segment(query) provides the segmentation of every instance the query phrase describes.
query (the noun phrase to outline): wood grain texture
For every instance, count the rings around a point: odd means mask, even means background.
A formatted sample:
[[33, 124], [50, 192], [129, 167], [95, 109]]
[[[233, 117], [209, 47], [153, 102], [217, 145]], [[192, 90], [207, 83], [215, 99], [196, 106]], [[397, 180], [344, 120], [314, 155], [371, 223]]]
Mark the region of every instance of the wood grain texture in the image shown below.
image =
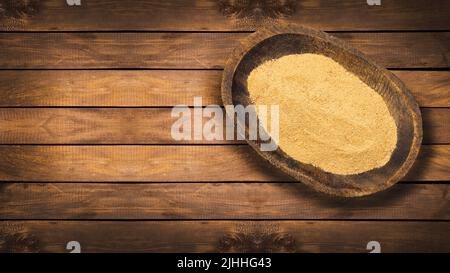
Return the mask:
[[[65, 69], [76, 68], [80, 69], [99, 68], [193, 68], [199, 69], [222, 68], [227, 57], [242, 38], [247, 37], [248, 33], [0, 33], [0, 66], [4, 69], [33, 69], [44, 68]], [[450, 32], [422, 32], [418, 33], [406, 32], [402, 33], [337, 33], [333, 35], [346, 41], [372, 58], [381, 65], [390, 68], [445, 68], [450, 67]]]
[[[112, 181], [125, 182], [129, 181], [158, 182], [208, 181], [217, 182], [236, 181], [240, 182], [253, 181], [293, 181], [288, 177], [273, 169], [256, 155], [249, 146], [243, 145], [238, 146], [232, 145], [166, 146], [29, 146], [0, 146], [0, 181], [63, 181], [83, 182], [96, 181], [105, 182]], [[443, 181], [450, 180], [450, 145], [424, 145], [413, 169], [403, 181]]]
[[450, 71], [392, 71], [395, 75], [401, 79], [409, 89], [421, 107], [450, 107]]
[[[91, 106], [156, 106], [193, 105], [193, 97], [202, 97], [204, 105], [215, 104], [221, 105], [220, 86], [222, 71], [206, 70], [99, 70], [92, 71], [78, 70], [30, 70], [14, 71], [2, 70], [0, 74], [0, 106]], [[450, 71], [403, 71], [396, 70], [391, 71], [404, 82], [422, 107], [450, 107]]]
[[68, 252], [65, 248], [68, 241], [76, 240], [81, 242], [81, 252], [223, 252], [368, 252], [365, 247], [369, 241], [376, 240], [380, 242], [382, 252], [450, 252], [449, 222], [412, 222], [334, 221], [189, 221], [120, 221], [1, 221], [0, 226], [0, 252]]
[[[314, 0], [310, 1], [280, 0], [270, 1], [266, 0], [260, 1], [249, 0], [237, 1], [227, 0], [175, 1], [157, 1], [131, 0], [127, 1], [115, 0], [100, 0], [83, 2], [81, 7], [68, 7], [65, 1], [51, 0], [44, 1], [34, 0], [21, 0], [11, 1], [5, 0], [0, 3], [0, 30], [43, 30], [47, 31], [62, 30], [198, 30], [217, 30], [221, 31], [234, 30], [254, 30], [257, 26], [282, 22], [296, 23], [311, 27], [327, 30], [411, 30], [448, 29], [450, 24], [448, 13], [450, 6], [448, 1], [442, 0], [427, 1], [423, 0], [415, 1], [406, 0], [384, 1], [381, 6], [368, 6], [366, 1], [352, 0], [342, 1], [338, 0], [324, 1]], [[335, 14], [339, 10], [339, 17]]]
[[432, 184], [427, 185], [413, 184], [399, 184], [384, 192], [372, 196], [355, 199], [332, 198], [315, 192], [300, 183], [212, 183], [130, 184], [76, 183], [3, 183], [0, 187], [0, 219], [92, 219], [131, 219], [336, 219], [361, 219], [450, 220], [450, 185]]
[[[422, 147], [419, 156], [411, 170], [404, 179], [406, 181], [414, 179], [421, 180], [426, 180], [431, 181], [440, 179], [434, 179], [439, 176], [450, 172], [450, 145], [427, 145]], [[450, 180], [449, 176], [447, 178], [443, 179], [443, 181]]]
[[[14, 71], [2, 70], [0, 74], [0, 106], [133, 106], [159, 106], [192, 105], [194, 97], [201, 96], [204, 104], [221, 104], [220, 91], [220, 80], [222, 71], [208, 70], [98, 70], [91, 71], [85, 70], [30, 70]], [[441, 92], [445, 90], [445, 86], [434, 98], [439, 101]], [[430, 87], [426, 93], [435, 94], [431, 89], [435, 89]]]
[[[171, 135], [172, 125], [180, 118], [171, 116], [172, 109], [168, 108], [67, 108], [0, 108], [0, 144], [154, 144], [199, 143], [205, 144], [222, 143], [245, 143], [241, 141], [225, 140], [225, 122], [223, 122], [222, 134], [222, 140], [195, 140], [191, 134], [191, 140], [176, 141]], [[446, 108], [422, 108], [424, 128], [424, 143], [439, 144], [450, 143], [450, 109]], [[203, 118], [203, 125], [211, 119]], [[192, 115], [191, 122], [194, 124]]]
[[[2, 108], [0, 112], [0, 144], [100, 144], [164, 144], [201, 143], [205, 144], [222, 143], [243, 143], [236, 140], [226, 141], [225, 119], [222, 118], [223, 126], [218, 129], [222, 136], [222, 140], [206, 140], [206, 136], [214, 139], [214, 135], [205, 132], [203, 140], [195, 140], [192, 132], [190, 140], [175, 140], [171, 134], [171, 127], [181, 116], [171, 116], [172, 108], [148, 108], [144, 109], [136, 108], [60, 108], [53, 109], [43, 108]], [[191, 125], [194, 131], [194, 114], [191, 114]], [[201, 130], [210, 118], [203, 118]], [[436, 132], [439, 136], [441, 133]]]
[[450, 138], [448, 138], [444, 132], [450, 132], [450, 109], [446, 108], [425, 108], [421, 110], [424, 129], [424, 137], [423, 142], [428, 144], [433, 143], [438, 143], [445, 144], [449, 143]]
[[[66, 252], [67, 241], [80, 240], [84, 252], [366, 252], [367, 241], [380, 240], [383, 252], [450, 252], [449, 216], [450, 145], [424, 145], [414, 167], [404, 180], [418, 183], [402, 183], [376, 195], [352, 200], [324, 196], [272, 169], [246, 145], [207, 145], [198, 145], [115, 146], [111, 145], [0, 145], [0, 252]], [[82, 7], [69, 7], [61, 0], [0, 0], [0, 107], [44, 106], [115, 107], [192, 105], [193, 97], [202, 96], [204, 104], [220, 104], [220, 79], [226, 58], [241, 39], [250, 34], [226, 31], [252, 31], [261, 26], [282, 23], [293, 23], [328, 31], [357, 31], [348, 33], [334, 33], [371, 57], [382, 66], [400, 69], [393, 72], [404, 81], [422, 107], [450, 107], [450, 15], [450, 2], [446, 0], [411, 0], [382, 1], [382, 6], [368, 6], [364, 0], [255, 1], [209, 0], [196, 1], [116, 0], [82, 1]], [[77, 109], [18, 109], [0, 109], [0, 144], [22, 143], [89, 144], [169, 144], [170, 109]], [[423, 109], [425, 143], [449, 143], [449, 109]], [[141, 70], [86, 70], [103, 69], [143, 68]], [[420, 181], [447, 181], [442, 183], [428, 184]], [[113, 32], [120, 31], [157, 31], [155, 32]], [[180, 70], [145, 70], [157, 68]], [[407, 71], [400, 68], [424, 69]]]

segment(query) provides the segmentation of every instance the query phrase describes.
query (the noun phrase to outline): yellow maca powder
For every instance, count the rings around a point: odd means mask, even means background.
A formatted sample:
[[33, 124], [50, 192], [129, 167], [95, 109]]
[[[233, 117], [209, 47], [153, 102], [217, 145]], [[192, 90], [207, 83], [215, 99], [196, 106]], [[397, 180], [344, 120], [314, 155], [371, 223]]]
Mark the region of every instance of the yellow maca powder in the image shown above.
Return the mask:
[[356, 174], [378, 168], [386, 164], [389, 160], [397, 142], [397, 127], [382, 97], [374, 90], [342, 66], [330, 58], [316, 54], [293, 54], [265, 62], [256, 68], [250, 73], [247, 82], [251, 100], [256, 105], [279, 105], [280, 117], [279, 147], [292, 158], [306, 164], [311, 164], [328, 172], [343, 175]]

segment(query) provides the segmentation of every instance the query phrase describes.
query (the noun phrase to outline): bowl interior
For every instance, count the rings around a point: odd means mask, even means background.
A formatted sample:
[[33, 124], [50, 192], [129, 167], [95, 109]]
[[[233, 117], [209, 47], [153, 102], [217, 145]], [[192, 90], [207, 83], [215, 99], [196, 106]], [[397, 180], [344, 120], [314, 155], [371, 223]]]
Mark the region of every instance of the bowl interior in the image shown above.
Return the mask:
[[[409, 168], [410, 164], [406, 164], [409, 159], [413, 145], [418, 146], [414, 138], [420, 136], [417, 123], [414, 119], [417, 106], [409, 93], [401, 82], [387, 70], [376, 65], [360, 53], [335, 39], [330, 39], [326, 36], [316, 36], [309, 33], [275, 33], [259, 41], [243, 54], [235, 67], [230, 88], [232, 104], [245, 106], [252, 104], [247, 87], [247, 79], [251, 71], [265, 61], [291, 54], [312, 53], [324, 55], [333, 59], [354, 74], [380, 94], [383, 98], [397, 126], [398, 141], [391, 157], [387, 164], [382, 167], [359, 174], [353, 175], [339, 175], [326, 172], [316, 167], [295, 160], [278, 148], [272, 152], [260, 152], [259, 147], [261, 140], [248, 140], [249, 144], [262, 156], [274, 165], [290, 175], [321, 191], [333, 194], [347, 196], [356, 196], [369, 194], [385, 188], [395, 183], [406, 171], [401, 168]], [[248, 120], [243, 125], [248, 133]]]

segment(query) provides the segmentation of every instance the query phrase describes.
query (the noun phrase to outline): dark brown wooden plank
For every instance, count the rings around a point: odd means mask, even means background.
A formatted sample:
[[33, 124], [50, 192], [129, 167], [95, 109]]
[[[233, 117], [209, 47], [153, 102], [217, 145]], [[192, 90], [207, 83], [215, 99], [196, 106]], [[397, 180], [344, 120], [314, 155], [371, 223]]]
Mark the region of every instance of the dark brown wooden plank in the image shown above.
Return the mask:
[[[245, 33], [0, 33], [0, 67], [7, 69], [25, 68], [29, 69], [38, 68], [146, 68], [197, 68], [201, 69], [222, 68], [228, 55], [237, 44], [239, 40], [249, 35]], [[345, 40], [372, 58], [381, 65], [391, 68], [427, 68], [431, 67], [442, 68], [450, 67], [450, 32], [422, 32], [418, 33], [405, 32], [401, 33], [337, 33], [333, 35]]]
[[[426, 145], [421, 148], [418, 158], [414, 164], [413, 167], [403, 180], [424, 180], [433, 181], [444, 180], [442, 181], [450, 180], [447, 174], [450, 174], [450, 145]], [[439, 179], [438, 177], [442, 175], [448, 177], [445, 179]]]
[[424, 130], [423, 139], [423, 143], [432, 144], [432, 143], [441, 144], [446, 144], [450, 143], [450, 108], [422, 108], [421, 111], [423, 123], [423, 132]]
[[[176, 141], [171, 135], [171, 127], [180, 117], [171, 117], [172, 109], [168, 108], [80, 108], [1, 108], [0, 113], [0, 144], [158, 144], [199, 143], [207, 144], [218, 143], [244, 143], [231, 140], [225, 140], [225, 121], [223, 128], [222, 140], [194, 140], [191, 133], [191, 140]], [[450, 108], [426, 108], [422, 110], [424, 129], [424, 143], [434, 143], [439, 144], [450, 143]], [[204, 118], [203, 123], [207, 122], [210, 118]]]
[[391, 71], [403, 81], [410, 90], [421, 107], [450, 107], [450, 71]]
[[[173, 182], [194, 181], [241, 181], [291, 181], [291, 179], [275, 170], [256, 155], [249, 146], [243, 145], [239, 146], [231, 145], [201, 146], [27, 146], [0, 146], [0, 181], [72, 181], [77, 182], [100, 181], [104, 182], [113, 181]], [[414, 168], [405, 180], [410, 181], [443, 181], [450, 180], [450, 145], [424, 145]]]
[[[208, 70], [193, 70], [189, 71], [179, 70], [100, 70], [93, 71], [75, 70], [68, 71], [52, 70], [39, 70], [11, 71], [5, 70], [0, 72], [0, 106], [156, 106], [193, 105], [193, 97], [202, 97], [204, 105], [215, 104], [222, 104], [220, 96], [220, 86], [222, 71]], [[418, 102], [423, 107], [450, 107], [450, 71], [402, 71], [394, 70], [393, 72], [407, 85]]]
[[[435, 33], [360, 33], [337, 33], [333, 35], [348, 42], [361, 51], [383, 66], [392, 68], [409, 67], [419, 68], [422, 67], [450, 67], [449, 59], [450, 55], [450, 32]], [[389, 62], [383, 61], [384, 56], [389, 56]], [[435, 55], [439, 52], [440, 56]]]
[[163, 219], [341, 219], [375, 219], [450, 220], [450, 185], [432, 184], [428, 185], [412, 184], [399, 184], [384, 192], [371, 196], [355, 199], [334, 198], [320, 194], [299, 183], [194, 183], [118, 184], [72, 183], [3, 183], [0, 187], [0, 219]]
[[179, 1], [107, 0], [85, 1], [81, 7], [70, 7], [63, 1], [54, 0], [40, 1], [35, 0], [27, 1], [3, 1], [0, 5], [0, 30], [138, 30], [252, 30], [261, 25], [282, 22], [291, 22], [327, 30], [399, 30], [448, 29], [450, 24], [448, 11], [450, 7], [448, 1], [442, 0], [427, 1], [423, 0], [415, 1], [406, 0], [382, 1], [382, 6], [369, 6], [365, 0], [349, 0], [345, 1], [335, 0], [321, 1], [317, 0], [309, 1], [239, 1], [223, 0]]
[[370, 252], [366, 248], [369, 241], [378, 241], [381, 246], [381, 252], [450, 252], [450, 238], [448, 234], [450, 222], [414, 222], [404, 221], [400, 222], [390, 221], [377, 222], [371, 221], [245, 221], [129, 221], [104, 221], [3, 221], [0, 224], [0, 252], [68, 252], [65, 245], [70, 241], [79, 241], [81, 245], [81, 252]]

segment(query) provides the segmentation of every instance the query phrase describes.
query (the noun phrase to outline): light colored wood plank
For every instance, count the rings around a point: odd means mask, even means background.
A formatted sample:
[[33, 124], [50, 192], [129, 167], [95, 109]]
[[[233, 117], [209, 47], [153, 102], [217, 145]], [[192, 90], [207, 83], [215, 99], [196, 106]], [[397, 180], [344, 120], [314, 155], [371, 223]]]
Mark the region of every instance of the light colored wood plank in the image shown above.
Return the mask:
[[[201, 69], [222, 68], [227, 57], [240, 40], [248, 35], [247, 33], [0, 33], [0, 66], [4, 69], [30, 69], [47, 68], [63, 69], [78, 68], [84, 69], [93, 68], [195, 68]], [[362, 51], [381, 65], [390, 68], [427, 68], [431, 67], [442, 68], [450, 67], [450, 32], [406, 32], [402, 33], [335, 33], [334, 36], [343, 39]]]
[[[172, 182], [195, 181], [211, 181], [215, 182], [236, 181], [242, 182], [251, 181], [292, 181], [289, 177], [275, 170], [260, 158], [256, 154], [250, 147], [245, 145], [185, 146], [27, 146], [0, 146], [0, 181], [69, 181], [80, 182], [99, 181], [104, 182], [113, 181]], [[424, 145], [415, 166], [405, 180], [410, 181], [443, 181], [450, 180], [450, 145]]]
[[368, 241], [378, 241], [381, 245], [381, 252], [450, 252], [449, 222], [434, 222], [386, 221], [380, 222], [370, 221], [207, 221], [44, 221], [1, 221], [0, 226], [0, 252], [67, 252], [66, 243], [75, 240], [81, 243], [81, 252], [226, 252], [369, 252], [366, 248]]
[[286, 183], [174, 183], [136, 184], [72, 183], [0, 183], [0, 219], [113, 219], [284, 219], [342, 219], [450, 220], [450, 185], [432, 184], [399, 184], [384, 192], [371, 196], [355, 199], [336, 198], [318, 193], [299, 183], [290, 182]]

